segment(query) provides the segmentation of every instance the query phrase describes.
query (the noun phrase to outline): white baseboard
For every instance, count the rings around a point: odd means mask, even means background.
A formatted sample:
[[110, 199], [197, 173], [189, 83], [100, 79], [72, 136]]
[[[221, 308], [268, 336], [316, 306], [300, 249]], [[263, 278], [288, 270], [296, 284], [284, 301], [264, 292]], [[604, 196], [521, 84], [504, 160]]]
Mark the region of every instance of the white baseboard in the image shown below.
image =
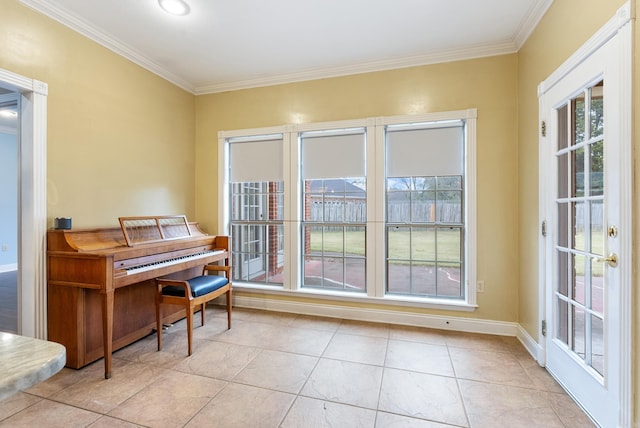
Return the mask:
[[443, 316], [426, 314], [409, 313], [375, 308], [363, 308], [349, 307], [320, 303], [301, 302], [239, 296], [234, 296], [234, 306], [248, 308], [328, 317], [364, 321], [385, 323], [423, 327], [468, 332], [510, 336], [518, 336], [519, 327], [518, 323], [496, 321], [471, 318]]
[[518, 328], [516, 336], [525, 348], [538, 363], [539, 365], [544, 366], [543, 351], [542, 347], [536, 342], [533, 338], [522, 326], [518, 324]]
[[10, 264], [0, 265], [0, 273], [9, 272], [14, 271], [18, 269], [18, 267], [17, 263], [12, 263], [14, 264]]

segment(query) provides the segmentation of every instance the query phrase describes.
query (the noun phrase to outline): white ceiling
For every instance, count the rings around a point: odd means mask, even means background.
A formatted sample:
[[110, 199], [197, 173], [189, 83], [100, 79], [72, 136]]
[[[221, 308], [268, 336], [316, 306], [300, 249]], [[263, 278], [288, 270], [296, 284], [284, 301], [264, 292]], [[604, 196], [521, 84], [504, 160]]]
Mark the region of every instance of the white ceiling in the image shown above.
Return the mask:
[[157, 0], [20, 0], [25, 4], [53, 18], [194, 94], [200, 94], [418, 65], [517, 52], [554, 0], [186, 0], [192, 12], [183, 17], [169, 15], [159, 8]]

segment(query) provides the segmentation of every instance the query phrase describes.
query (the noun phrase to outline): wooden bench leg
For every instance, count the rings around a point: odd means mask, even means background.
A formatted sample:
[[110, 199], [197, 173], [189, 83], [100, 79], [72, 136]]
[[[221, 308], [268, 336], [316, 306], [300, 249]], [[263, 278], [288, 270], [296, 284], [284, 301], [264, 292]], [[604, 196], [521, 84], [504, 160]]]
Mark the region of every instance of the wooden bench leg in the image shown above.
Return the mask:
[[157, 341], [157, 350], [161, 352], [162, 346], [162, 311], [160, 302], [160, 298], [157, 294], [156, 299], [156, 319]]
[[231, 327], [231, 323], [232, 303], [232, 292], [231, 287], [228, 292], [226, 294], [227, 314], [228, 318], [228, 329], [232, 328]]
[[185, 305], [186, 313], [187, 324], [188, 344], [188, 355], [191, 356], [192, 354], [192, 349], [193, 327], [193, 317], [194, 319], [193, 309], [194, 308], [189, 305]]

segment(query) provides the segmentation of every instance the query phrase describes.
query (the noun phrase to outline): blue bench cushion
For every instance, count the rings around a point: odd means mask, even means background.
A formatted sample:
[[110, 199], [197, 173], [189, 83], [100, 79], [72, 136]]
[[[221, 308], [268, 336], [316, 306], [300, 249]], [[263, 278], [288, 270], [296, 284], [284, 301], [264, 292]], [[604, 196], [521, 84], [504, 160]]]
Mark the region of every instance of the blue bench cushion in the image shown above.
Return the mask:
[[[227, 278], [223, 276], [211, 275], [203, 275], [188, 280], [192, 293], [192, 297], [198, 297], [212, 292], [226, 285], [228, 282]], [[163, 288], [163, 295], [184, 297], [184, 288], [177, 286], [168, 286]]]

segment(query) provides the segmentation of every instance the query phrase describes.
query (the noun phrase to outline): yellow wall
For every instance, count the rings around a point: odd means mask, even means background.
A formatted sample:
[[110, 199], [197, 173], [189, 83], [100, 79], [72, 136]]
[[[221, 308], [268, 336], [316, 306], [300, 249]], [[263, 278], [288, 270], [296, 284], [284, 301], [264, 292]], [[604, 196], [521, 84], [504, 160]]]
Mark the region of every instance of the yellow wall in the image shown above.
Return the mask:
[[536, 339], [539, 321], [538, 312], [538, 243], [540, 227], [538, 223], [538, 107], [537, 86], [544, 80], [609, 20], [625, 0], [556, 0], [536, 29], [518, 53], [518, 111], [519, 128], [518, 132], [519, 150], [518, 161], [519, 193], [519, 232], [520, 236], [519, 259], [520, 270], [519, 323]]
[[[116, 226], [118, 216], [184, 213], [203, 224], [211, 233], [217, 233], [217, 131], [288, 124], [478, 108], [478, 279], [486, 281], [486, 292], [477, 296], [480, 307], [475, 313], [452, 314], [519, 323], [536, 339], [538, 324], [538, 183], [537, 136], [538, 118], [537, 85], [599, 29], [625, 0], [557, 0], [518, 54], [215, 94], [195, 97], [89, 40], [13, 0], [0, 0], [0, 68], [48, 83], [48, 217], [72, 216], [74, 227]], [[640, 101], [635, 95], [636, 122], [640, 117]], [[640, 236], [640, 225], [635, 222], [635, 243]], [[640, 81], [640, 67], [635, 67], [636, 82]], [[633, 297], [640, 308], [640, 292]], [[636, 394], [636, 408], [640, 408], [640, 394]], [[640, 265], [637, 250], [633, 264]], [[638, 176], [634, 187], [640, 188]]]
[[[519, 257], [520, 272], [519, 323], [537, 340], [538, 316], [538, 253], [537, 244], [539, 229], [538, 218], [538, 110], [537, 85], [546, 78], [608, 21], [625, 2], [624, 0], [556, 0], [518, 55], [519, 141], [518, 171], [519, 183], [519, 232], [520, 236]], [[637, 362], [638, 348], [640, 341], [640, 311], [634, 310], [634, 325], [632, 333], [635, 341], [633, 356], [634, 386], [635, 426], [640, 426], [640, 393], [640, 374]], [[637, 244], [640, 234], [640, 223], [637, 218], [639, 198], [636, 190], [634, 213], [634, 266], [640, 266]], [[637, 89], [634, 89], [635, 124], [640, 120], [640, 102]], [[636, 24], [635, 57], [640, 53], [639, 31]], [[640, 307], [640, 293], [634, 291], [635, 308]], [[634, 82], [640, 82], [640, 70], [636, 62]], [[637, 154], [640, 146], [637, 136], [634, 136], [634, 149]], [[635, 173], [635, 189], [640, 189], [640, 177]], [[633, 290], [637, 290], [637, 273], [634, 272]], [[635, 172], [639, 168], [638, 156], [635, 156]], [[633, 1], [631, 6], [635, 7], [637, 2]]]
[[0, 68], [48, 83], [48, 219], [51, 227], [55, 216], [72, 216], [74, 227], [118, 226], [118, 216], [154, 214], [185, 214], [190, 218], [195, 218], [195, 155], [193, 144], [195, 137], [195, 97], [95, 43], [13, 0], [0, 0]]
[[478, 185], [478, 278], [486, 282], [486, 293], [478, 295], [480, 308], [470, 316], [487, 319], [513, 322], [517, 321], [517, 193], [517, 69], [516, 54], [496, 57], [358, 75], [200, 96], [196, 98], [197, 205], [196, 214], [199, 221], [211, 231], [217, 228], [217, 131], [280, 125], [297, 122], [314, 122], [478, 108], [478, 114]]

